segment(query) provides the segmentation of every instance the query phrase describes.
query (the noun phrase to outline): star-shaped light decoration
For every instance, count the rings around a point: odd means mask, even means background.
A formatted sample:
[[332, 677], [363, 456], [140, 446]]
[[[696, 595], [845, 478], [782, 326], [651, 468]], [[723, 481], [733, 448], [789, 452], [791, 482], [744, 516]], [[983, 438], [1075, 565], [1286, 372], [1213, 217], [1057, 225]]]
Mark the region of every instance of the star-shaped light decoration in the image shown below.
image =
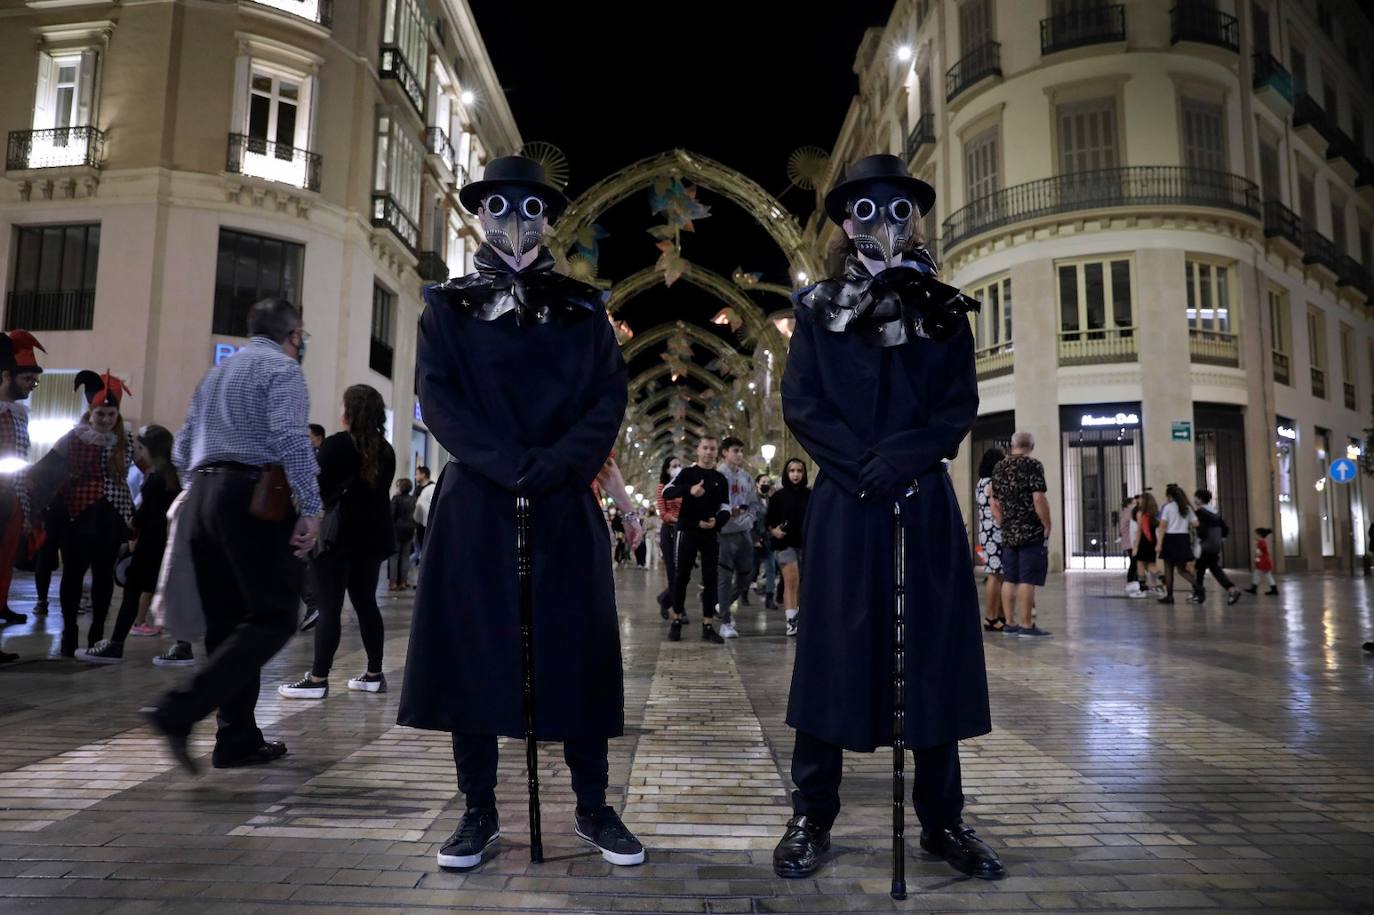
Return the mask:
[[663, 274], [665, 286], [670, 286], [680, 278], [686, 270], [687, 262], [682, 256], [680, 249], [675, 242], [668, 240], [658, 241], [656, 246], [661, 252], [658, 260], [655, 265], [655, 269]]
[[732, 332], [738, 332], [743, 323], [742, 317], [731, 307], [724, 307], [711, 318], [711, 323], [720, 326], [729, 326]]
[[758, 284], [762, 278], [763, 274], [759, 272], [745, 272], [742, 267], [736, 267], [732, 274], [732, 281], [739, 287], [745, 289], [752, 288]]

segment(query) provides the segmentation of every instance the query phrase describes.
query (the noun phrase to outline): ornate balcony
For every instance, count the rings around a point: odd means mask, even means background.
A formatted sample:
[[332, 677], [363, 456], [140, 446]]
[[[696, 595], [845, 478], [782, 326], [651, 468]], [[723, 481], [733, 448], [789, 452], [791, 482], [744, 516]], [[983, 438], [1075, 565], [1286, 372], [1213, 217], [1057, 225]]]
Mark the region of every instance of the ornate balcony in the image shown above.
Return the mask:
[[93, 126], [81, 126], [32, 130], [10, 131], [8, 141], [6, 167], [8, 171], [52, 168], [77, 167], [100, 168], [103, 164], [105, 134]]
[[1237, 337], [1234, 333], [1205, 330], [1197, 328], [1189, 328], [1189, 345], [1191, 361], [1197, 363], [1226, 366], [1239, 366], [1239, 347]]
[[1125, 328], [1060, 331], [1058, 348], [1059, 364], [1064, 366], [1105, 363], [1134, 362], [1138, 359], [1135, 327]]
[[1344, 180], [1353, 183], [1358, 175], [1363, 157], [1354, 140], [1347, 134], [1331, 119], [1327, 119], [1326, 123], [1317, 129], [1327, 142], [1326, 158], [1334, 171]]
[[1261, 102], [1279, 117], [1285, 117], [1294, 104], [1294, 88], [1292, 76], [1282, 65], [1280, 61], [1267, 52], [1263, 51], [1254, 53], [1253, 60], [1254, 64], [1252, 86]]
[[1171, 26], [1171, 44], [1187, 41], [1218, 47], [1233, 52], [1239, 52], [1239, 31], [1237, 17], [1198, 2], [1181, 2], [1170, 10]]
[[994, 76], [1000, 77], [1002, 73], [1000, 63], [1000, 42], [990, 41], [977, 47], [951, 67], [946, 73], [945, 82], [947, 102], [951, 101], [970, 87], [986, 78]]
[[94, 289], [51, 292], [9, 292], [6, 300], [5, 329], [10, 330], [21, 328], [38, 331], [90, 330], [93, 326]]
[[333, 27], [334, 0], [253, 0], [259, 5], [290, 13], [308, 21], [316, 23], [328, 29]]
[[935, 142], [935, 136], [934, 113], [926, 112], [918, 117], [907, 139], [906, 146], [906, 156], [908, 163], [912, 163], [923, 146], [933, 146]]
[[433, 251], [420, 252], [416, 269], [421, 279], [427, 282], [442, 283], [448, 279], [449, 273], [448, 268], [440, 254]]
[[1353, 257], [1342, 254], [1337, 257], [1334, 265], [1337, 278], [1337, 287], [1349, 287], [1368, 298], [1371, 285], [1371, 275], [1368, 269]]
[[372, 197], [372, 209], [371, 224], [376, 227], [389, 229], [404, 245], [407, 251], [414, 254], [418, 241], [418, 226], [401, 208], [397, 202], [388, 194], [374, 193]]
[[1318, 265], [1326, 268], [1334, 274], [1336, 270], [1336, 256], [1334, 243], [1310, 225], [1306, 229], [1303, 247], [1304, 252], [1303, 263], [1309, 265]]
[[1133, 166], [1061, 175], [1009, 187], [969, 203], [946, 219], [941, 233], [947, 251], [969, 238], [999, 227], [1061, 213], [1100, 208], [1157, 206], [1161, 207], [1194, 206], [1232, 210], [1259, 219], [1262, 209], [1256, 184], [1235, 174], [1178, 166]]
[[1308, 94], [1300, 81], [1295, 81], [1293, 123], [1295, 133], [1318, 154], [1325, 154], [1327, 143], [1325, 136], [1326, 114], [1319, 104]]
[[1124, 5], [1113, 4], [1085, 8], [1040, 20], [1040, 39], [1042, 56], [1083, 46], [1125, 41], [1125, 20]]
[[427, 151], [438, 158], [450, 173], [454, 173], [456, 169], [457, 157], [449, 139], [446, 134], [440, 127], [432, 126], [426, 129], [425, 136]]
[[1014, 369], [1013, 344], [1009, 342], [1003, 342], [979, 349], [975, 352], [976, 373], [979, 380], [984, 380], [1012, 373]]
[[1266, 238], [1280, 238], [1290, 243], [1296, 250], [1301, 251], [1305, 245], [1306, 231], [1304, 224], [1297, 214], [1277, 200], [1266, 200], [1263, 205], [1264, 234]]
[[323, 158], [319, 154], [267, 140], [238, 134], [229, 134], [226, 172], [254, 177], [285, 184], [315, 192], [319, 192]]
[[380, 60], [379, 75], [384, 79], [392, 79], [397, 80], [405, 95], [416, 111], [423, 116], [425, 99], [424, 83], [419, 79], [398, 46], [383, 44], [380, 49]]

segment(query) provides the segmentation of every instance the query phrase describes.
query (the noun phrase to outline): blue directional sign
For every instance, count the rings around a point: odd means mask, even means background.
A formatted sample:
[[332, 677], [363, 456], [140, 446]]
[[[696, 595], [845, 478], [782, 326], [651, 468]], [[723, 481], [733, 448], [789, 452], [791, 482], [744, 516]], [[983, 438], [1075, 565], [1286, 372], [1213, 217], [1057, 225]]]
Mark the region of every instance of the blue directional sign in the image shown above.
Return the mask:
[[1355, 461], [1345, 458], [1333, 461], [1329, 470], [1329, 475], [1336, 483], [1350, 483], [1357, 475], [1357, 466]]

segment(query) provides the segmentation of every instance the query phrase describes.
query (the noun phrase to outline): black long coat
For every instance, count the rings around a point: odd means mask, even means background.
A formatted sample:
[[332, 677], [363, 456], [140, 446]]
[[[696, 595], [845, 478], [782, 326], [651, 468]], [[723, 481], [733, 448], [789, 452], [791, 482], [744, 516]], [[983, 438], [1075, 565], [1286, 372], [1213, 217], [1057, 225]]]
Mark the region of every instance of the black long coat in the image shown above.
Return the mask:
[[976, 588], [968, 545], [952, 485], [944, 471], [926, 472], [954, 453], [976, 418], [978, 399], [972, 340], [966, 321], [947, 343], [916, 336], [899, 345], [883, 347], [866, 342], [856, 333], [825, 329], [809, 308], [799, 304], [782, 390], [785, 422], [821, 468], [807, 511], [805, 527], [806, 560], [801, 589], [802, 619], [787, 716], [788, 725], [850, 750], [869, 751], [891, 743], [891, 666], [893, 587], [893, 502], [858, 499], [858, 481], [865, 454], [876, 453], [913, 478], [920, 472], [919, 492], [904, 502], [902, 513], [906, 547], [906, 744], [918, 749], [984, 734], [991, 728]]
[[[583, 309], [581, 317], [520, 325], [516, 311], [485, 321], [451, 304], [460, 293], [430, 286], [421, 322], [418, 355], [423, 416], [430, 430], [453, 457], [441, 473], [429, 514], [398, 721], [401, 725], [471, 734], [523, 736], [519, 603], [515, 550], [515, 489], [522, 460], [529, 448], [546, 447], [568, 468], [566, 481], [553, 492], [530, 501], [534, 598], [536, 733], [542, 739], [621, 736], [624, 724], [622, 668], [607, 524], [589, 486], [614, 446], [627, 401], [627, 370], [603, 308]], [[561, 276], [554, 285], [572, 283], [596, 297], [596, 291]]]

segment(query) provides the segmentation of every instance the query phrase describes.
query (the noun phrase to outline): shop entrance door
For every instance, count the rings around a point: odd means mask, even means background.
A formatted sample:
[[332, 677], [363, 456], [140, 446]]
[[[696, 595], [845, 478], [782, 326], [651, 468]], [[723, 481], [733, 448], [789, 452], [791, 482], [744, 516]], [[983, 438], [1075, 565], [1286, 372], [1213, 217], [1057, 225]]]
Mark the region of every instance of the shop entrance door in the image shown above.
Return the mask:
[[1142, 459], [1139, 427], [1074, 428], [1063, 433], [1064, 501], [1064, 534], [1066, 569], [1125, 569], [1126, 563], [1119, 541], [1118, 522], [1123, 499], [1142, 490]]
[[1194, 410], [1196, 473], [1197, 484], [1213, 492], [1214, 505], [1226, 522], [1231, 532], [1223, 551], [1223, 566], [1233, 569], [1244, 569], [1250, 566], [1250, 547], [1252, 540], [1249, 523], [1247, 473], [1245, 453], [1243, 414], [1240, 408], [1223, 405], [1198, 405]]

